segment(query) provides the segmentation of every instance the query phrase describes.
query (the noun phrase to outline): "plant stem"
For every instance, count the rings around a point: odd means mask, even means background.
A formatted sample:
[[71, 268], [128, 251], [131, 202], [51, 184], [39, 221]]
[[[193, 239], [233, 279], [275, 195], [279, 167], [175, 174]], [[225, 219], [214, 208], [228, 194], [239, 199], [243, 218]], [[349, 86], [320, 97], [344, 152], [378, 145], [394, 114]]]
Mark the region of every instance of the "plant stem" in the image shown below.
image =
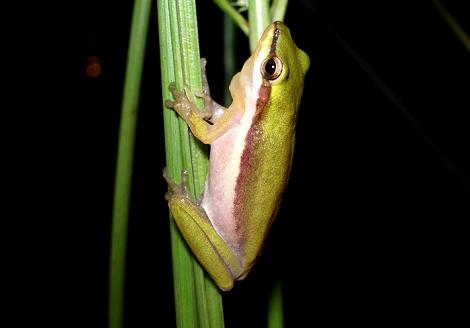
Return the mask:
[[249, 25], [246, 19], [233, 7], [229, 1], [225, 0], [213, 0], [216, 5], [230, 17], [231, 17], [234, 22], [238, 25], [245, 35], [249, 35]]
[[268, 0], [248, 0], [248, 14], [250, 27], [249, 34], [250, 48], [251, 52], [253, 52], [260, 38], [266, 27], [270, 24], [271, 20], [270, 13], [269, 4]]
[[283, 304], [282, 287], [281, 280], [278, 280], [275, 285], [271, 293], [269, 301], [268, 310], [268, 328], [282, 328], [284, 323], [283, 314]]
[[[168, 90], [169, 84], [174, 81], [180, 91], [186, 84], [193, 91], [201, 90], [200, 60], [197, 27], [197, 20], [194, 0], [163, 0], [158, 2], [159, 27], [162, 74], [162, 90], [163, 100], [172, 98]], [[223, 321], [222, 304], [220, 292], [214, 285], [211, 279], [205, 276], [203, 270], [190, 252], [172, 220], [171, 221], [171, 230], [176, 318], [178, 327], [223, 327]], [[181, 170], [186, 169], [189, 173], [189, 186], [194, 195], [199, 196], [202, 192], [207, 173], [207, 149], [190, 135], [186, 123], [173, 111], [169, 109], [164, 109], [165, 139], [168, 173], [176, 182], [180, 181]], [[197, 99], [198, 105], [202, 107], [202, 101]]]
[[271, 17], [272, 21], [283, 21], [285, 16], [285, 13], [287, 8], [288, 0], [273, 0], [271, 8]]
[[109, 328], [119, 328], [123, 326], [125, 269], [126, 259], [127, 233], [129, 214], [129, 208], [131, 192], [131, 183], [134, 153], [135, 136], [142, 70], [144, 58], [150, 10], [152, 0], [137, 0], [134, 5], [131, 29], [125, 82], [123, 98], [116, 171], [112, 226], [109, 295]]
[[224, 19], [223, 23], [224, 29], [224, 53], [223, 57], [224, 65], [224, 105], [228, 107], [232, 99], [229, 90], [229, 85], [233, 76], [236, 72], [236, 51], [235, 47], [236, 37], [236, 31], [234, 23], [229, 15], [224, 15]]
[[444, 5], [438, 0], [431, 0], [432, 3], [443, 18], [457, 37], [468, 51], [470, 52], [470, 39], [468, 35], [458, 22], [448, 11]]

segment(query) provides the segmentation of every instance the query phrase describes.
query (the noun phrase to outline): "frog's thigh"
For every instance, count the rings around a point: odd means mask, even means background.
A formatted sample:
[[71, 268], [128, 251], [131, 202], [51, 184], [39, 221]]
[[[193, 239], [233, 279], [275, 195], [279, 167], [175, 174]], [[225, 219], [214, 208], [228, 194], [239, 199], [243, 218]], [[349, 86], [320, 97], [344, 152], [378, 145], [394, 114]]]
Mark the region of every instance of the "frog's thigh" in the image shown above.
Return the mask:
[[186, 197], [177, 195], [173, 195], [169, 202], [170, 209], [174, 219], [181, 233], [198, 260], [222, 290], [230, 290], [233, 286], [234, 278], [238, 277], [241, 273], [242, 269], [239, 261], [232, 250], [218, 234], [208, 219], [203, 209], [199, 206], [191, 201]]

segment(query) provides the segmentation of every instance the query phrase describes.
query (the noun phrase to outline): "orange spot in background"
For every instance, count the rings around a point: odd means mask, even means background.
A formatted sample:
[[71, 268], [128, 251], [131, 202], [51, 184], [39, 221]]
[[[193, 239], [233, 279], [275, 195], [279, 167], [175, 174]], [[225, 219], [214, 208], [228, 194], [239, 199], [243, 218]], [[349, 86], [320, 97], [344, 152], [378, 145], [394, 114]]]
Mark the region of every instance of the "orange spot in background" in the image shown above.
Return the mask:
[[101, 67], [99, 58], [96, 56], [89, 56], [87, 60], [86, 73], [87, 76], [93, 78], [94, 78], [100, 75], [101, 71]]

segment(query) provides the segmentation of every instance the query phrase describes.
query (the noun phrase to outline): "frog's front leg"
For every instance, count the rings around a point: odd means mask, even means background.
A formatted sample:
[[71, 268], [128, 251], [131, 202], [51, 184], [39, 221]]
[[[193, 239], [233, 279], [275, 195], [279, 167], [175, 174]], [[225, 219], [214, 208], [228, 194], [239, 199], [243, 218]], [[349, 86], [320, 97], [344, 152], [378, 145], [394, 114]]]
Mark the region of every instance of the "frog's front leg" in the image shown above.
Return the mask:
[[210, 144], [216, 139], [227, 131], [232, 125], [238, 114], [235, 108], [231, 107], [227, 109], [217, 103], [211, 98], [206, 76], [205, 71], [206, 60], [202, 57], [201, 62], [201, 69], [203, 77], [203, 87], [202, 92], [194, 94], [204, 99], [204, 110], [199, 110], [194, 100], [193, 94], [188, 87], [184, 87], [184, 92], [178, 91], [174, 83], [170, 84], [170, 90], [175, 100], [167, 100], [165, 103], [167, 107], [172, 108], [184, 119], [190, 128], [194, 136], [202, 142], [206, 144]]
[[201, 264], [210, 275], [218, 286], [223, 290], [230, 290], [233, 286], [234, 280], [242, 274], [242, 267], [239, 260], [232, 250], [215, 230], [210, 221], [204, 209], [189, 195], [187, 186], [188, 176], [186, 171], [182, 172], [182, 184], [178, 185], [174, 181], [170, 179], [165, 168], [162, 173], [169, 186], [169, 192], [166, 196], [170, 210], [177, 225], [183, 237]]

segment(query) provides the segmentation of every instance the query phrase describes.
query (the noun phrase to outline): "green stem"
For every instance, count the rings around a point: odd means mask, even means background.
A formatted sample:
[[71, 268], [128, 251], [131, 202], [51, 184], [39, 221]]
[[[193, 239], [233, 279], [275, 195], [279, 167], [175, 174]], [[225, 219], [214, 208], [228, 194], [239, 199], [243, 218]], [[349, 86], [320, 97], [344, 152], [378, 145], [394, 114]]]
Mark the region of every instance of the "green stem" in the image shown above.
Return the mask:
[[124, 292], [127, 234], [133, 161], [139, 94], [150, 11], [152, 0], [137, 0], [134, 5], [131, 29], [125, 82], [123, 98], [118, 150], [115, 185], [112, 226], [110, 272], [109, 299], [109, 328], [119, 328], [123, 326]]
[[440, 14], [447, 23], [451, 29], [467, 50], [468, 51], [470, 52], [470, 39], [468, 35], [458, 22], [455, 19], [447, 10], [444, 5], [442, 5], [440, 1], [436, 0], [431, 1]]
[[236, 72], [236, 48], [235, 44], [236, 40], [236, 30], [234, 24], [229, 15], [224, 15], [224, 19], [223, 23], [224, 29], [224, 53], [223, 57], [224, 65], [224, 105], [228, 107], [232, 99], [229, 90], [229, 85], [233, 76]]
[[268, 309], [268, 328], [282, 328], [284, 323], [283, 314], [283, 302], [282, 289], [282, 285], [280, 280], [278, 280], [273, 289], [270, 297]]
[[251, 52], [253, 52], [261, 36], [265, 29], [271, 22], [269, 4], [268, 0], [248, 0], [248, 15], [250, 27], [249, 34], [250, 48]]
[[272, 21], [283, 21], [285, 16], [285, 13], [287, 8], [288, 0], [273, 0], [271, 8], [271, 15]]
[[[181, 237], [173, 220], [170, 219], [170, 226], [173, 272], [176, 321], [178, 327], [185, 327], [185, 322], [197, 322], [197, 302], [194, 290], [193, 271], [193, 261], [190, 253], [184, 241]], [[163, 99], [170, 99], [171, 96], [168, 87], [169, 83], [175, 80], [177, 68], [174, 63], [174, 52], [178, 49], [173, 49], [172, 42], [172, 35], [169, 22], [176, 19], [170, 17], [169, 1], [158, 1], [158, 14], [161, 68], [162, 86], [162, 95]], [[180, 173], [183, 168], [183, 161], [181, 152], [180, 127], [180, 123], [178, 117], [173, 112], [164, 110], [164, 121], [165, 149], [167, 160], [167, 169], [170, 176], [176, 181], [180, 181]], [[183, 74], [178, 71], [178, 75]]]
[[246, 19], [231, 5], [229, 1], [225, 0], [213, 0], [220, 9], [225, 12], [225, 14], [232, 18], [234, 22], [238, 25], [245, 35], [249, 35], [249, 25]]
[[[158, 2], [160, 48], [162, 72], [162, 90], [163, 100], [172, 98], [167, 88], [171, 82], [175, 82], [180, 91], [186, 84], [192, 91], [201, 90], [200, 60], [197, 27], [197, 20], [194, 0], [163, 0]], [[222, 304], [220, 292], [210, 279], [205, 276], [202, 269], [189, 250], [171, 219], [171, 231], [176, 317], [178, 327], [223, 327], [223, 319]], [[169, 109], [164, 109], [165, 142], [168, 174], [176, 181], [180, 181], [181, 170], [186, 169], [189, 173], [189, 182], [190, 190], [198, 197], [202, 192], [207, 173], [207, 149], [190, 135], [186, 123], [173, 111]], [[202, 107], [202, 101], [198, 100], [198, 105]]]

